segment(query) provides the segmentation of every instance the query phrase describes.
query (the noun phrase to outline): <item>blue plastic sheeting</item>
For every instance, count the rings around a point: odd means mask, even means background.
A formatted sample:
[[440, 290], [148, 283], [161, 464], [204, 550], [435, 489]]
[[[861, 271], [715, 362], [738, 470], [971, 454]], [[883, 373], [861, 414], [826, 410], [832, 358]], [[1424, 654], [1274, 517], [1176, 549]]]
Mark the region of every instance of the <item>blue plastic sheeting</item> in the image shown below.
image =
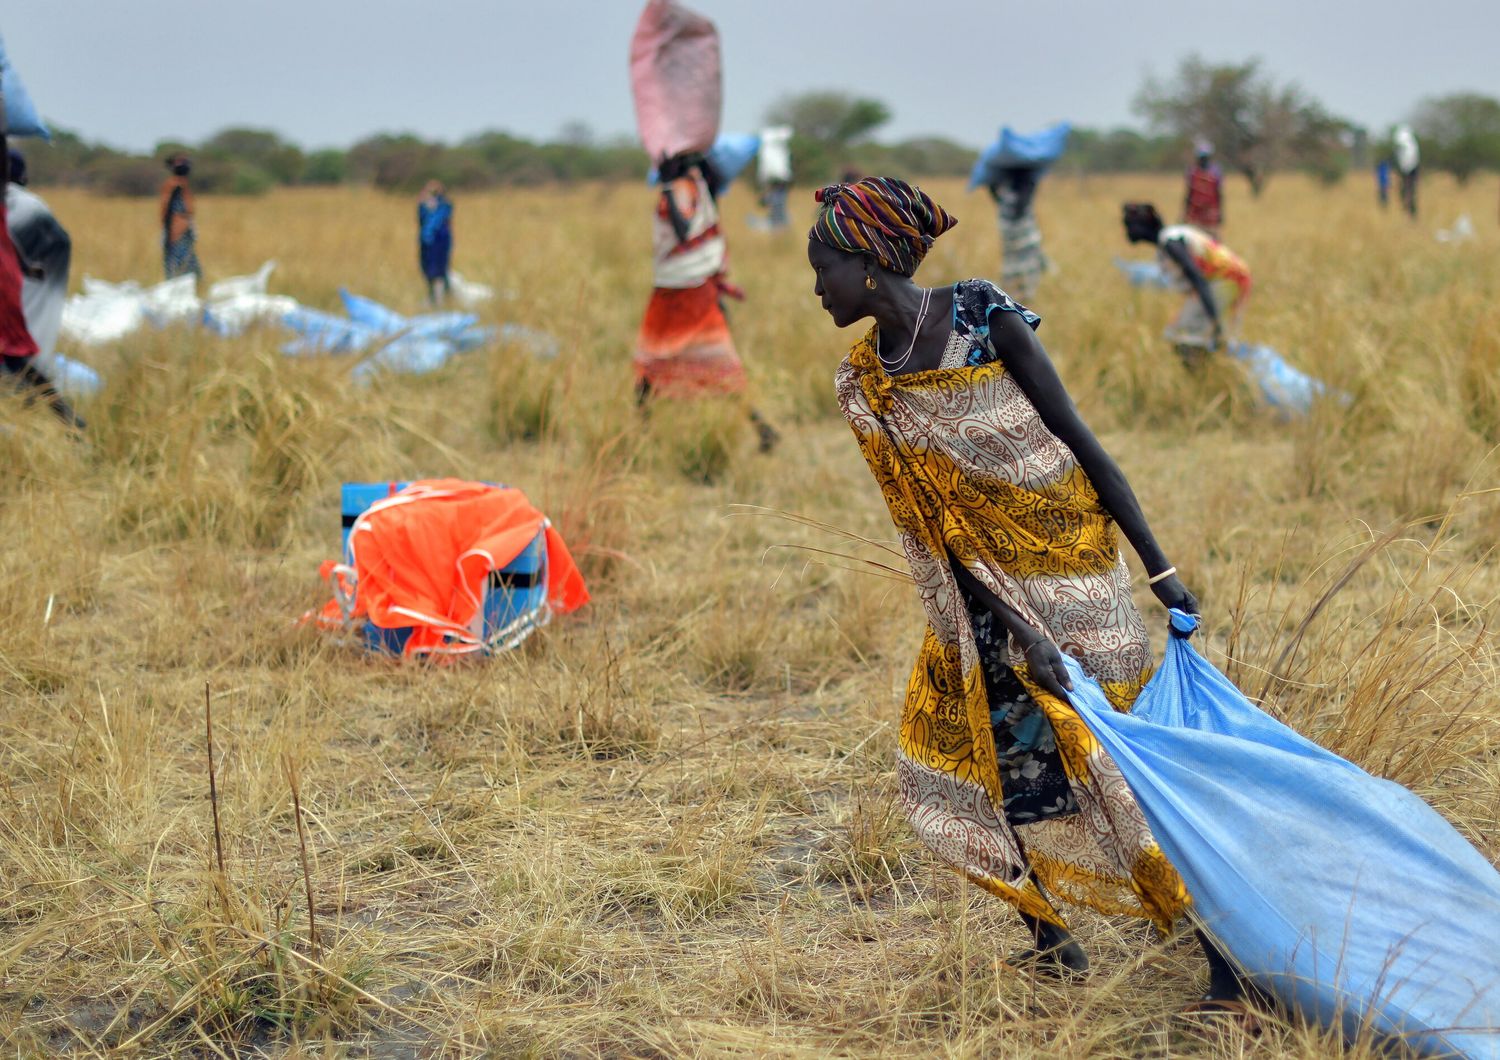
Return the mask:
[[[478, 324], [478, 316], [472, 313], [454, 312], [438, 312], [406, 317], [379, 303], [341, 288], [340, 294], [349, 318], [383, 336], [393, 335], [405, 332], [408, 336], [441, 339], [457, 343]], [[471, 342], [467, 349], [479, 343]]]
[[0, 41], [0, 90], [4, 93], [5, 115], [8, 136], [36, 136], [50, 141], [50, 133], [37, 111], [18, 73], [9, 61], [2, 41]]
[[452, 343], [441, 339], [408, 336], [390, 343], [354, 367], [352, 375], [355, 380], [366, 383], [373, 374], [387, 371], [402, 374], [425, 374], [443, 367], [456, 353]]
[[1306, 414], [1318, 399], [1330, 397], [1346, 405], [1353, 399], [1347, 393], [1330, 390], [1323, 382], [1300, 371], [1285, 361], [1276, 350], [1267, 346], [1238, 342], [1229, 344], [1228, 352], [1246, 366], [1267, 404], [1286, 414]]
[[[760, 134], [721, 133], [705, 156], [719, 178], [719, 186], [714, 189], [716, 194], [722, 193], [733, 181], [755, 158], [759, 151], [760, 143]], [[654, 187], [658, 182], [657, 170], [653, 166], [648, 173], [648, 183]]]
[[[1067, 660], [1074, 685], [1071, 701], [1127, 779], [1159, 843], [1182, 877], [1201, 921], [1258, 987], [1306, 1017], [1352, 1036], [1364, 1025], [1424, 1051], [1500, 1060], [1500, 873], [1449, 824], [1414, 794], [1326, 751], [1256, 708], [1182, 637], [1172, 636], [1162, 665], [1141, 694], [1132, 714], [1117, 713], [1073, 659]], [[1174, 629], [1190, 633], [1198, 620], [1174, 610]]]
[[282, 353], [292, 356], [338, 353], [354, 353], [363, 350], [379, 337], [374, 329], [349, 319], [306, 307], [302, 307], [285, 315], [283, 322], [286, 327], [299, 333], [300, 337], [283, 346]]
[[81, 362], [68, 358], [61, 354], [55, 354], [40, 365], [60, 393], [71, 398], [83, 397], [96, 395], [102, 387], [102, 378], [96, 370]]
[[479, 326], [476, 314], [457, 312], [438, 312], [406, 317], [375, 301], [340, 289], [348, 318], [302, 307], [282, 318], [287, 327], [300, 333], [300, 337], [283, 346], [282, 352], [290, 356], [361, 352], [377, 346], [374, 353], [354, 366], [353, 377], [364, 382], [381, 369], [404, 374], [422, 374], [441, 368], [456, 355], [491, 343], [497, 338], [530, 346], [536, 357], [555, 357], [559, 344], [552, 336], [520, 325]]
[[382, 335], [395, 333], [406, 327], [407, 318], [383, 305], [365, 297], [353, 294], [344, 288], [340, 288], [339, 293], [347, 314], [350, 319]]
[[1140, 286], [1170, 288], [1174, 286], [1172, 279], [1166, 274], [1159, 262], [1155, 259], [1140, 261], [1115, 257], [1113, 261], [1115, 265], [1125, 276], [1132, 286]]
[[1019, 133], [1007, 125], [1002, 128], [997, 140], [981, 153], [971, 173], [969, 190], [994, 183], [999, 179], [998, 170], [1011, 167], [1027, 167], [1046, 168], [1065, 151], [1071, 128], [1069, 122], [1060, 122], [1035, 133], [1027, 134]]

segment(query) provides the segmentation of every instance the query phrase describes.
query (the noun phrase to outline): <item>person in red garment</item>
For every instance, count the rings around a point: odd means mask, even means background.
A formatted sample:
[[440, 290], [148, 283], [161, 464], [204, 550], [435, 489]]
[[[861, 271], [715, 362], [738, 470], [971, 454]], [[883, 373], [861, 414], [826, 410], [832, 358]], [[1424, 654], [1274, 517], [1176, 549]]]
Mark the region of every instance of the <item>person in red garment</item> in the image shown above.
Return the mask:
[[1216, 239], [1223, 221], [1223, 176], [1221, 168], [1213, 161], [1213, 145], [1200, 140], [1195, 149], [1195, 164], [1187, 171], [1183, 217], [1184, 222], [1201, 228]]
[[[24, 393], [27, 405], [38, 399], [45, 400], [65, 423], [80, 429], [83, 424], [49, 379], [33, 364], [39, 349], [26, 324], [22, 301], [22, 276], [40, 280], [45, 276], [42, 269], [25, 261], [10, 238], [3, 195], [0, 195], [0, 374], [11, 387]], [[0, 159], [8, 159], [8, 147], [4, 132], [0, 130]]]
[[[729, 328], [724, 298], [744, 299], [744, 292], [727, 280], [727, 248], [716, 199], [722, 183], [710, 161], [699, 152], [689, 152], [662, 160], [657, 168], [661, 190], [655, 210], [653, 237], [653, 289], [638, 335], [633, 359], [637, 400], [642, 407], [655, 396], [687, 397], [710, 394], [741, 394], [748, 383]], [[760, 452], [770, 452], [779, 441], [779, 434], [757, 408], [747, 405], [749, 417], [758, 433]]]

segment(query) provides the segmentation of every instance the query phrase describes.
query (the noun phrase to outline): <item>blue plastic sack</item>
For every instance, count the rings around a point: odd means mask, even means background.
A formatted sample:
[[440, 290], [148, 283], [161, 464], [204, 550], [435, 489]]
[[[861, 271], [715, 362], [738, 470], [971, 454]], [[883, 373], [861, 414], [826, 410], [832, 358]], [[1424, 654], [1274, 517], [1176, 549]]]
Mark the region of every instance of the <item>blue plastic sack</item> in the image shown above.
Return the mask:
[[720, 180], [720, 186], [715, 192], [722, 192], [743, 171], [754, 161], [760, 146], [759, 134], [744, 134], [726, 133], [719, 136], [706, 156]]
[[1112, 262], [1125, 276], [1132, 286], [1141, 286], [1165, 288], [1172, 288], [1173, 282], [1156, 259], [1140, 261], [1115, 257]]
[[102, 389], [102, 379], [98, 372], [87, 364], [69, 358], [61, 354], [55, 354], [42, 365], [53, 384], [63, 395], [72, 398], [95, 396]]
[[455, 353], [454, 344], [440, 339], [406, 336], [388, 344], [373, 355], [355, 366], [352, 375], [356, 381], [367, 382], [374, 374], [385, 371], [401, 374], [425, 374], [443, 367]]
[[[721, 133], [705, 156], [720, 180], [714, 191], [716, 195], [722, 193], [733, 181], [757, 156], [760, 146], [760, 134]], [[648, 183], [654, 187], [659, 180], [655, 166], [648, 171]]]
[[299, 356], [332, 353], [353, 353], [366, 349], [378, 336], [374, 329], [349, 319], [306, 307], [301, 307], [283, 316], [283, 325], [300, 334], [299, 338], [283, 346], [282, 352], [290, 356]]
[[996, 141], [981, 153], [971, 173], [969, 189], [992, 184], [999, 180], [999, 170], [1011, 167], [1027, 167], [1046, 168], [1064, 153], [1071, 130], [1071, 123], [1060, 122], [1035, 133], [1027, 134], [1019, 133], [1007, 125], [1002, 128]]
[[348, 316], [352, 321], [369, 328], [379, 335], [393, 334], [408, 326], [406, 317], [371, 299], [353, 294], [344, 288], [340, 288], [339, 293]]
[[1330, 391], [1323, 382], [1300, 371], [1288, 363], [1271, 347], [1238, 342], [1229, 345], [1228, 350], [1231, 355], [1245, 364], [1267, 404], [1284, 413], [1306, 414], [1318, 399], [1329, 396], [1346, 405], [1352, 400], [1349, 394], [1338, 391]]
[[483, 344], [484, 330], [477, 327], [479, 317], [475, 314], [455, 311], [430, 313], [407, 317], [371, 299], [356, 295], [341, 287], [340, 294], [349, 318], [356, 323], [368, 327], [379, 335], [388, 336], [404, 332], [411, 337], [440, 339], [462, 345], [465, 350]]
[[[1101, 691], [1071, 658], [1072, 703], [1123, 773], [1161, 846], [1184, 880], [1198, 917], [1257, 986], [1304, 1016], [1353, 1036], [1363, 1024], [1426, 1051], [1500, 1059], [1500, 873], [1447, 822], [1412, 792], [1371, 775], [1313, 743], [1259, 710], [1181, 637], [1173, 636], [1161, 667], [1144, 689], [1130, 715], [1113, 712]], [[1197, 620], [1174, 610], [1174, 628], [1190, 633]]]
[[8, 136], [36, 136], [50, 141], [50, 132], [40, 117], [20, 76], [8, 59], [3, 42], [0, 40], [0, 90], [4, 93], [5, 115]]

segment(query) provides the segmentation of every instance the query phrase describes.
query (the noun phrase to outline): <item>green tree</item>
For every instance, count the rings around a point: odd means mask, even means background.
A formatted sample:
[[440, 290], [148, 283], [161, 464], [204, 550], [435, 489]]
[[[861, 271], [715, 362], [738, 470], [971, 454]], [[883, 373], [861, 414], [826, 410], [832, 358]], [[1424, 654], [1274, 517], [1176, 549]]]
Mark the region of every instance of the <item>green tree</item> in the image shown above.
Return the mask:
[[832, 149], [843, 148], [868, 138], [892, 117], [889, 108], [878, 100], [854, 97], [839, 91], [814, 91], [786, 97], [774, 104], [766, 114], [767, 125], [790, 125], [796, 134], [821, 143]]
[[1465, 182], [1479, 169], [1500, 169], [1500, 100], [1475, 93], [1460, 93], [1423, 100], [1412, 116], [1411, 123], [1419, 139], [1424, 163], [1451, 172], [1460, 183]]
[[302, 173], [302, 182], [311, 185], [336, 185], [344, 182], [347, 174], [347, 161], [345, 152], [337, 149], [323, 149], [311, 152], [306, 157]]
[[380, 134], [361, 141], [350, 148], [347, 157], [348, 178], [354, 182], [371, 184], [384, 190], [413, 192], [420, 189], [425, 182], [435, 176], [443, 151], [442, 145], [427, 142], [412, 134]]
[[1149, 136], [1135, 129], [1119, 128], [1101, 130], [1075, 126], [1069, 138], [1068, 149], [1061, 162], [1063, 168], [1088, 172], [1134, 172], [1172, 170], [1177, 168], [1181, 161], [1180, 143], [1174, 136]]
[[1203, 137], [1211, 141], [1222, 164], [1247, 176], [1254, 195], [1259, 195], [1272, 172], [1295, 165], [1310, 165], [1319, 172], [1331, 172], [1330, 150], [1337, 137], [1335, 130], [1346, 126], [1294, 84], [1278, 84], [1261, 71], [1258, 59], [1238, 64], [1212, 64], [1194, 55], [1183, 60], [1173, 77], [1165, 81], [1149, 76], [1132, 103], [1155, 134], [1173, 136], [1184, 142]]
[[296, 183], [301, 179], [304, 162], [303, 153], [299, 147], [285, 140], [274, 131], [243, 127], [230, 127], [220, 131], [201, 143], [195, 153], [204, 159], [215, 159], [259, 170], [274, 182], [282, 184]]

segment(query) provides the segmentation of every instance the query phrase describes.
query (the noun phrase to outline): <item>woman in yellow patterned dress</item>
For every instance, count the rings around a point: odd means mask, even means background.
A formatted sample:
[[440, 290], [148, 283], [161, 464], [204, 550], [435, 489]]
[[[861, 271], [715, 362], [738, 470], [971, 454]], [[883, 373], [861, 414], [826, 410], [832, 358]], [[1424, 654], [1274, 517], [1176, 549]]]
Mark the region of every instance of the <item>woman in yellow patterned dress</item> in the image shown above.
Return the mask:
[[[875, 323], [837, 370], [837, 395], [898, 528], [929, 625], [906, 694], [899, 743], [899, 783], [907, 817], [925, 844], [953, 869], [1015, 906], [1033, 935], [1029, 956], [1044, 970], [1061, 975], [1082, 974], [1088, 963], [1049, 894], [1108, 913], [1146, 917], [1166, 931], [1191, 904], [1177, 872], [1162, 853], [1126, 781], [1070, 705], [1063, 651], [1074, 657], [1121, 710], [1127, 710], [1151, 671], [1149, 644], [1117, 539], [1121, 531], [1148, 569], [1152, 591], [1167, 608], [1199, 609], [1154, 538], [1123, 473], [1085, 425], [1034, 332], [1040, 319], [984, 279], [924, 290], [910, 278], [935, 239], [956, 222], [923, 192], [897, 179], [873, 178], [823, 189], [808, 245], [817, 296], [840, 328], [873, 316]], [[1228, 963], [1203, 939], [1212, 972], [1208, 998], [1229, 1000], [1241, 992]]]

